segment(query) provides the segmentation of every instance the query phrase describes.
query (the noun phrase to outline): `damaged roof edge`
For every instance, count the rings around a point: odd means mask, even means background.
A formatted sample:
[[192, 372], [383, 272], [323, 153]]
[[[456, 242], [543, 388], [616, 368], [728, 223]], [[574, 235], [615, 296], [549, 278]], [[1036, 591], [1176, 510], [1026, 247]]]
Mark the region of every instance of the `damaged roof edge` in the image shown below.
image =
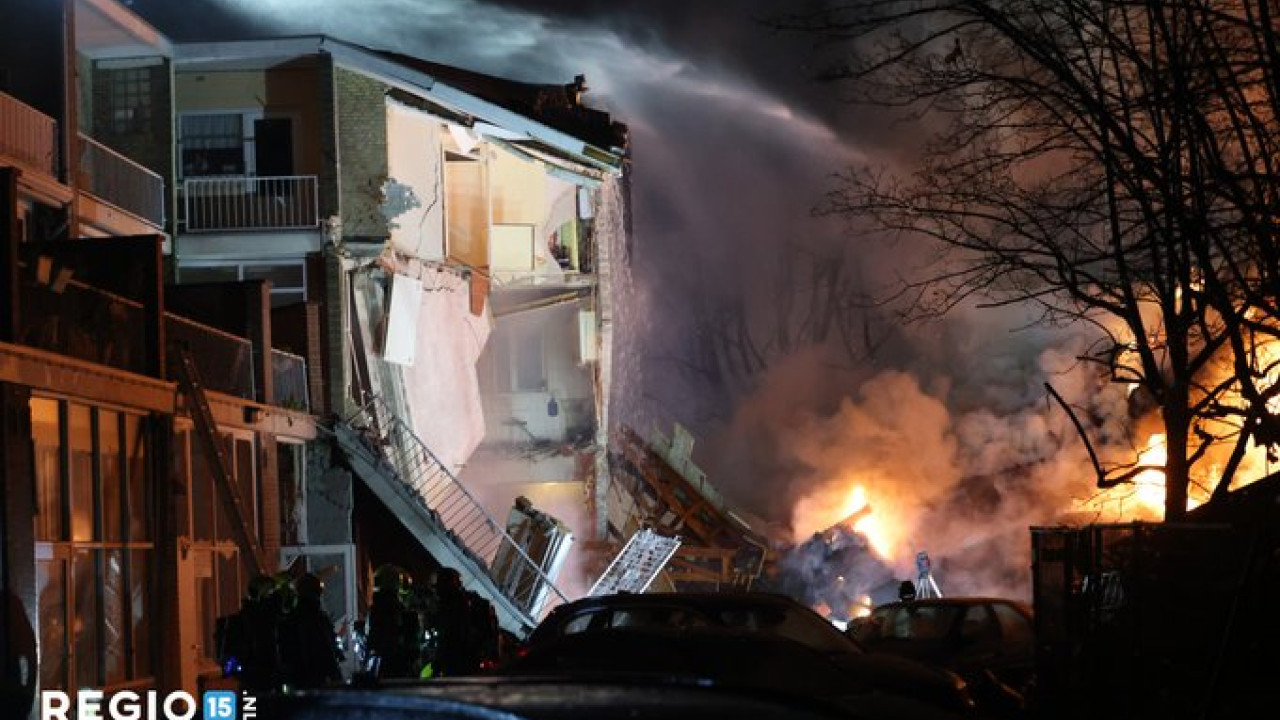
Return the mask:
[[322, 35], [274, 39], [175, 44], [175, 60], [178, 65], [224, 64], [253, 59], [266, 61], [319, 53], [328, 53], [340, 67], [368, 74], [395, 88], [424, 97], [476, 120], [482, 121], [556, 148], [570, 155], [576, 160], [608, 173], [620, 173], [624, 157], [613, 150], [596, 147], [572, 135], [437, 80], [430, 75], [384, 57], [365, 47]]

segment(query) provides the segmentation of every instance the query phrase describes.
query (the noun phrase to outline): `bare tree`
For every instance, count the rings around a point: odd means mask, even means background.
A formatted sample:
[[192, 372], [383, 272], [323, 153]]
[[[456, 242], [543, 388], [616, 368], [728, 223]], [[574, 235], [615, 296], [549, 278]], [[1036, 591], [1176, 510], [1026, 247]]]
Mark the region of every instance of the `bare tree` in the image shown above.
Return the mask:
[[[925, 276], [905, 283], [912, 317], [944, 313], [963, 301], [1036, 306], [1045, 323], [1090, 323], [1100, 340], [1089, 359], [1106, 368], [1117, 381], [1132, 383], [1158, 408], [1167, 444], [1165, 518], [1183, 517], [1192, 481], [1213, 485], [1211, 499], [1223, 497], [1250, 446], [1277, 444], [1275, 336], [1280, 325], [1280, 256], [1274, 219], [1280, 206], [1279, 54], [1277, 0], [853, 0], [777, 21], [780, 27], [816, 33], [849, 49], [849, 57], [824, 73], [859, 101], [894, 109], [930, 135], [912, 168], [854, 168], [826, 198], [825, 211], [863, 218], [873, 234], [924, 234], [942, 251]], [[1094, 459], [1100, 487], [1129, 482], [1148, 468], [1135, 461], [1111, 466]]]
[[759, 289], [763, 295], [751, 306], [744, 291], [714, 296], [709, 292], [696, 293], [697, 302], [690, 304], [696, 348], [690, 353], [697, 361], [685, 361], [684, 369], [692, 380], [722, 388], [725, 396], [737, 396], [749, 390], [780, 358], [807, 348], [826, 346], [852, 363], [869, 361], [886, 341], [885, 333], [875, 327], [878, 310], [875, 300], [860, 289], [867, 283], [857, 276], [857, 267], [846, 259], [847, 248], [816, 250], [792, 241], [779, 255], [772, 284]]

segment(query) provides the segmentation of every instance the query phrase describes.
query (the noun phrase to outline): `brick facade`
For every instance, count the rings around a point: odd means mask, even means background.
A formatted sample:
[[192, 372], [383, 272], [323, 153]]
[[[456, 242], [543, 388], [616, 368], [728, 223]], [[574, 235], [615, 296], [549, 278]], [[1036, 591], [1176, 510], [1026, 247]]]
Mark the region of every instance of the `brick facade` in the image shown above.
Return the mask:
[[387, 88], [383, 83], [338, 67], [335, 71], [335, 87], [339, 169], [339, 189], [343, 241], [385, 241], [389, 236], [387, 221], [381, 211], [383, 184], [387, 177], [387, 128], [385, 95]]
[[336, 71], [331, 57], [323, 57], [315, 75], [316, 79], [319, 107], [323, 109], [319, 123], [320, 125], [322, 159], [318, 176], [318, 205], [321, 221], [340, 215], [339, 196], [339, 179], [338, 175], [339, 159], [337, 118], [338, 109], [335, 82]]

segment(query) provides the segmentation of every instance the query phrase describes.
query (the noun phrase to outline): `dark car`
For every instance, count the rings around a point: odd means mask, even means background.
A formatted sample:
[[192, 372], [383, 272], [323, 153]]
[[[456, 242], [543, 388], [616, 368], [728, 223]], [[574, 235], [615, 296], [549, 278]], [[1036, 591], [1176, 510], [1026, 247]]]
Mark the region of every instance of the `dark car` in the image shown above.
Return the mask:
[[871, 656], [812, 610], [785, 596], [757, 593], [626, 593], [579, 600], [556, 608], [535, 630], [519, 657], [507, 664], [501, 672], [517, 675], [571, 675], [577, 677], [644, 676], [676, 681], [701, 681], [721, 688], [769, 691], [797, 697], [816, 698], [847, 707], [878, 705], [876, 712], [888, 717], [911, 717], [912, 707], [926, 707], [967, 715], [974, 706], [963, 681], [953, 673], [905, 659]]
[[850, 635], [870, 652], [909, 658], [949, 669], [964, 677], [981, 704], [1015, 706], [1022, 704], [1033, 683], [1035, 667], [1035, 638], [1031, 611], [1025, 604], [1005, 599], [982, 597], [947, 597], [898, 602], [876, 607], [868, 617], [851, 624]]
[[389, 684], [375, 689], [338, 689], [263, 699], [257, 717], [273, 720], [530, 720], [937, 720], [948, 716], [927, 713], [903, 714], [885, 710], [873, 705], [853, 711], [836, 709], [806, 700], [753, 691], [732, 690], [698, 684], [630, 678], [595, 681], [558, 677], [511, 678], [507, 677], [476, 677]]

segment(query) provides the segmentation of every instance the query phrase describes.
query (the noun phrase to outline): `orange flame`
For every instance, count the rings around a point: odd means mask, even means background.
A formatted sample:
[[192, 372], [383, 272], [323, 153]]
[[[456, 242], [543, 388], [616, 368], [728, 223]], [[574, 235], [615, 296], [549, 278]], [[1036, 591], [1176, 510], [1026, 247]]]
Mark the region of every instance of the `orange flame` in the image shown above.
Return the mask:
[[869, 504], [865, 488], [861, 485], [855, 485], [850, 491], [841, 510], [841, 517], [849, 517], [857, 513], [862, 513], [854, 523], [852, 529], [866, 537], [869, 543], [878, 555], [889, 560], [894, 556], [892, 552], [898, 540], [897, 534], [892, 527], [873, 506]]

